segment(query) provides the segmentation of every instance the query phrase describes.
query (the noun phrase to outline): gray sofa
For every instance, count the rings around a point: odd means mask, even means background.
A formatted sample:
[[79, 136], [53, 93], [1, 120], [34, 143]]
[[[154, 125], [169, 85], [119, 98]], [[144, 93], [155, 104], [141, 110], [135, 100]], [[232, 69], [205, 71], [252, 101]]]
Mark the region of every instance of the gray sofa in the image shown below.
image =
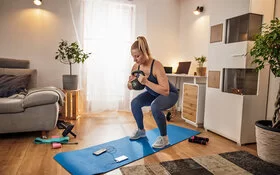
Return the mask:
[[[28, 132], [31, 131], [49, 131], [55, 128], [57, 122], [59, 111], [59, 106], [63, 105], [64, 93], [58, 89], [54, 87], [48, 87], [40, 88], [36, 87], [37, 81], [37, 71], [34, 69], [29, 69], [29, 60], [18, 60], [14, 59], [0, 58], [0, 75], [19, 75], [30, 74], [31, 76], [30, 80], [27, 87], [27, 91], [24, 93], [15, 94], [7, 97], [0, 98], [0, 133]], [[4, 83], [2, 83], [3, 88]]]

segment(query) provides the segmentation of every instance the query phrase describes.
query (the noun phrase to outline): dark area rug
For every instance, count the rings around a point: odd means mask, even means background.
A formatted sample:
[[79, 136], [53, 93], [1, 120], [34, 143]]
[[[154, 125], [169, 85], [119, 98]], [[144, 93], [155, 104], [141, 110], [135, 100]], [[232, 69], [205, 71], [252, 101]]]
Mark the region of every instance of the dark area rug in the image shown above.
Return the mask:
[[120, 170], [123, 175], [178, 175], [199, 175], [220, 174], [222, 175], [227, 174], [244, 174], [267, 175], [280, 175], [280, 166], [275, 165], [264, 161], [257, 157], [245, 151], [239, 151], [235, 152], [231, 152], [199, 157], [162, 162], [158, 164], [153, 164], [132, 166], [122, 167], [121, 166]]

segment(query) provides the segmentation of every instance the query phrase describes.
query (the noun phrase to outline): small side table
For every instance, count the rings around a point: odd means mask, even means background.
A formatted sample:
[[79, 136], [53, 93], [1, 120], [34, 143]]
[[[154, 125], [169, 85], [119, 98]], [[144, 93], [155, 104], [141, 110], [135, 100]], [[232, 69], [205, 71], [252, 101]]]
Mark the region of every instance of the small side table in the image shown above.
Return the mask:
[[63, 90], [65, 94], [65, 102], [63, 107], [62, 108], [62, 114], [61, 118], [64, 119], [66, 119], [75, 120], [79, 118], [79, 98], [80, 90]]

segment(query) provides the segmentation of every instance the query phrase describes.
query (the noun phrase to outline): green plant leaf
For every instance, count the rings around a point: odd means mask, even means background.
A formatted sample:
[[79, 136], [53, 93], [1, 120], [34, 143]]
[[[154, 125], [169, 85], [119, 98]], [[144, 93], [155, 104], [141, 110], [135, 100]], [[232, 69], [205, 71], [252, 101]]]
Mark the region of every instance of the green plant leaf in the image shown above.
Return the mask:
[[197, 61], [200, 66], [203, 66], [204, 62], [206, 62], [207, 61], [205, 56], [202, 55], [201, 57], [194, 57], [196, 61]]
[[79, 63], [84, 63], [86, 59], [88, 59], [91, 53], [87, 53], [82, 50], [79, 46], [77, 42], [67, 43], [69, 42], [65, 40], [61, 40], [59, 43], [58, 49], [56, 53], [55, 59], [60, 61], [62, 63], [71, 65], [70, 66], [70, 75], [72, 75], [72, 64]]
[[262, 32], [256, 35], [256, 39], [253, 47], [250, 51], [250, 55], [252, 56], [253, 60], [252, 59], [252, 64], [257, 64], [255, 69], [259, 71], [264, 68], [265, 63], [267, 63], [270, 65], [270, 69], [274, 75], [278, 77], [279, 76], [280, 68], [280, 61], [279, 57], [280, 53], [280, 22], [278, 18], [277, 18], [270, 21], [270, 24], [263, 24], [262, 28]]

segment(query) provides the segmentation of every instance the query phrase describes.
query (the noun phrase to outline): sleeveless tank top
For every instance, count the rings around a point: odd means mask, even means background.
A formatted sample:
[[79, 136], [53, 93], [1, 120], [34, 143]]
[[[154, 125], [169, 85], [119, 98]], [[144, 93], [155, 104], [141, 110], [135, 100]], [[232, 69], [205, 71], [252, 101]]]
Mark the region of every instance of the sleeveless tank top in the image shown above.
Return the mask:
[[[154, 61], [153, 59], [150, 70], [150, 74], [148, 78], [149, 81], [154, 83], [157, 84], [158, 84], [157, 78], [155, 76], [154, 78], [153, 71], [153, 67], [155, 59]], [[177, 88], [171, 83], [169, 82], [171, 81], [168, 81], [169, 85], [169, 91], [172, 92], [178, 93]], [[159, 94], [148, 87], [147, 86], [145, 87], [148, 92], [152, 95], [154, 96], [158, 96], [161, 94]], [[138, 67], [138, 71], [140, 68], [140, 64]]]

